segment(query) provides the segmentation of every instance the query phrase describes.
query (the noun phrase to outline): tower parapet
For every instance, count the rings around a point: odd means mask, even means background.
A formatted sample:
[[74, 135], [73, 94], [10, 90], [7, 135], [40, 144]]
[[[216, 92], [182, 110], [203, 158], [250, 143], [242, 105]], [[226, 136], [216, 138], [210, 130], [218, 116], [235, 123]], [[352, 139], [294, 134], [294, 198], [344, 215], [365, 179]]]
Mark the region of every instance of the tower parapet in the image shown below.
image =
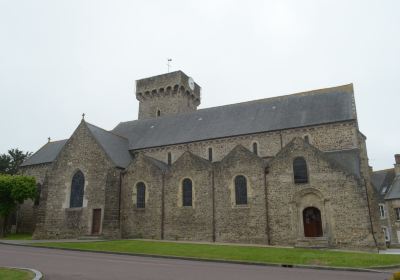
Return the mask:
[[139, 102], [139, 114], [138, 119], [143, 119], [160, 117], [170, 115], [195, 111], [200, 103], [201, 95], [201, 87], [191, 78], [181, 71], [177, 71], [169, 73], [142, 79], [136, 81], [136, 98]]

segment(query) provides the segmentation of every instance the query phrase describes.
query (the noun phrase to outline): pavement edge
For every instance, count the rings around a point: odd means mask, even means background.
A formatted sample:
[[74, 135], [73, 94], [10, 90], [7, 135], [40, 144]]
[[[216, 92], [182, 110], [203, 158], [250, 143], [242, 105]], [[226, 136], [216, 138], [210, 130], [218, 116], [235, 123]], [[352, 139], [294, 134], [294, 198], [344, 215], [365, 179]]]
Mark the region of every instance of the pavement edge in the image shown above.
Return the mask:
[[18, 267], [13, 267], [5, 266], [5, 268], [16, 269], [22, 270], [26, 270], [30, 271], [35, 274], [35, 277], [31, 280], [40, 280], [44, 279], [43, 274], [39, 271], [35, 269], [30, 268]]
[[334, 267], [311, 265], [305, 265], [273, 263], [250, 262], [244, 261], [238, 261], [215, 259], [207, 259], [191, 257], [172, 256], [158, 255], [149, 254], [131, 253], [118, 252], [100, 251], [89, 250], [68, 248], [60, 248], [48, 246], [37, 246], [29, 244], [13, 244], [5, 242], [0, 242], [0, 244], [5, 245], [14, 246], [18, 246], [36, 248], [41, 248], [67, 251], [84, 252], [104, 254], [109, 254], [129, 256], [134, 256], [156, 258], [170, 259], [174, 259], [192, 261], [214, 262], [218, 263], [237, 264], [267, 266], [279, 267], [294, 268], [314, 269], [325, 270], [342, 271], [365, 272], [384, 273], [389, 272], [383, 270], [388, 269], [400, 268], [400, 265], [383, 266], [370, 268], [361, 268], [339, 267]]

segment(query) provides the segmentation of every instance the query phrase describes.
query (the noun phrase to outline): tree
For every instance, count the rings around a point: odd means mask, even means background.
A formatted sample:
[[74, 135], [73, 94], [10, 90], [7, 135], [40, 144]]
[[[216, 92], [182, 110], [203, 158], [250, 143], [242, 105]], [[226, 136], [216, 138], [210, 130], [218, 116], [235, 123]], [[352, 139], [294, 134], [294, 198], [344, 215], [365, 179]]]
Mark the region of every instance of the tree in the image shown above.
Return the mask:
[[32, 153], [28, 152], [24, 152], [18, 149], [18, 148], [16, 149], [10, 149], [7, 154], [1, 154], [0, 157], [0, 174], [10, 174], [12, 175], [17, 174], [19, 166], [23, 163], [24, 160], [32, 154]]
[[11, 164], [11, 157], [7, 154], [1, 154], [0, 157], [0, 175], [1, 173], [5, 174], [8, 174]]
[[1, 231], [0, 236], [4, 236], [6, 231], [7, 221], [10, 214], [17, 209], [17, 206], [22, 203], [27, 199], [31, 199], [34, 200], [37, 196], [36, 181], [34, 177], [27, 176], [7, 175], [0, 175], [0, 215], [3, 219], [3, 226]]

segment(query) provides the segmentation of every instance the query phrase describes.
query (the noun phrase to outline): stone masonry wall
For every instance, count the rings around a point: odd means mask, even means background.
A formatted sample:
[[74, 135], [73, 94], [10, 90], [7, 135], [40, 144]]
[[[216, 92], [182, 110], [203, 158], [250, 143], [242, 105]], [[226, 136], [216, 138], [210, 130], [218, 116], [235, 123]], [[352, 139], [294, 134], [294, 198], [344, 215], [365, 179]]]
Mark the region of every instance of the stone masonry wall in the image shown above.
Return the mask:
[[194, 88], [190, 88], [189, 83], [189, 77], [181, 71], [176, 71], [160, 75], [139, 80], [136, 81], [136, 97], [139, 102], [139, 114], [138, 119], [154, 118], [157, 117], [157, 110], [160, 110], [161, 116], [171, 115], [191, 112], [195, 111], [200, 103], [200, 86], [194, 83]]
[[390, 236], [390, 241], [391, 245], [393, 245], [397, 247], [400, 245], [400, 220], [397, 219], [396, 212], [395, 208], [400, 208], [400, 200], [396, 199], [394, 200], [390, 200], [386, 201], [385, 208], [386, 206], [388, 228]]
[[[161, 210], [162, 204], [162, 194], [163, 174], [162, 170], [141, 154], [138, 154], [133, 163], [127, 168], [126, 172], [123, 176], [122, 192], [121, 199], [121, 210], [122, 238], [128, 238], [161, 239], [161, 222], [162, 214]], [[136, 186], [138, 182], [143, 182], [145, 185], [145, 208], [137, 208]]]
[[157, 117], [157, 111], [160, 110], [160, 116], [164, 116], [192, 112], [196, 110], [197, 106], [190, 95], [187, 95], [183, 92], [178, 92], [173, 94], [164, 96], [150, 97], [144, 101], [141, 101], [139, 107], [139, 114], [138, 119], [142, 119], [153, 118]]
[[369, 209], [368, 216], [370, 219], [371, 226], [374, 234], [374, 238], [377, 246], [381, 248], [385, 248], [385, 243], [384, 236], [383, 232], [381, 228], [381, 221], [379, 211], [379, 202], [380, 204], [379, 194], [377, 194], [375, 189], [372, 184], [371, 175], [368, 156], [367, 152], [366, 141], [366, 137], [359, 132], [357, 134], [358, 138], [357, 138], [360, 151], [360, 170], [362, 178], [361, 182], [364, 187], [364, 191], [366, 192], [368, 205]]
[[[17, 214], [17, 232], [22, 233], [33, 233], [36, 223], [36, 218], [38, 207], [34, 205], [34, 201], [30, 199], [25, 201], [20, 205]], [[42, 164], [24, 167], [20, 168], [20, 174], [22, 175], [35, 177], [37, 184], [43, 185], [46, 175], [48, 171], [51, 166], [51, 163], [45, 163], [47, 164]]]
[[[367, 199], [364, 187], [358, 178], [343, 171], [323, 157], [320, 152], [304, 142], [301, 138], [296, 138], [293, 142], [283, 149], [271, 163], [267, 180], [268, 217], [270, 228], [271, 245], [294, 245], [305, 239], [304, 234], [302, 211], [307, 207], [316, 207], [321, 211], [323, 235], [331, 247], [362, 248], [373, 248], [375, 244], [372, 234], [368, 211]], [[294, 184], [293, 169], [292, 165], [293, 159], [300, 156], [306, 160], [309, 174], [309, 184]]]
[[120, 197], [122, 182], [121, 174], [123, 170], [115, 168], [109, 168], [106, 179], [104, 194], [105, 196], [103, 215], [102, 228], [102, 235], [106, 238], [114, 239], [117, 238], [121, 238], [120, 225]]
[[[85, 123], [83, 121], [78, 127], [56, 159], [51, 170], [49, 171], [47, 181], [44, 188], [46, 197], [45, 214], [43, 225], [35, 232], [34, 237], [39, 238], [74, 238], [91, 233], [92, 217], [93, 209], [102, 209], [102, 216], [104, 215], [105, 203], [105, 192], [108, 174], [114, 167], [104, 152], [92, 136]], [[71, 181], [73, 176], [77, 170], [81, 170], [85, 177], [85, 187], [84, 192], [83, 207], [77, 208], [69, 208]], [[115, 190], [119, 187], [115, 185]]]
[[[213, 221], [212, 217], [213, 213], [212, 195], [212, 164], [188, 152], [183, 154], [176, 163], [172, 165], [170, 172], [166, 173], [165, 182], [165, 239], [172, 240], [192, 240], [213, 241]], [[192, 179], [193, 206], [182, 206], [182, 181], [186, 178]]]
[[252, 151], [252, 146], [255, 141], [258, 145], [258, 155], [265, 158], [274, 156], [288, 143], [296, 137], [303, 137], [308, 135], [310, 139], [310, 143], [322, 151], [327, 151], [342, 150], [358, 148], [356, 122], [346, 122], [309, 127], [285, 130], [276, 132], [268, 132], [256, 134], [233, 137], [202, 141], [185, 144], [146, 149], [142, 150], [146, 155], [167, 163], [167, 156], [170, 152], [172, 157], [172, 162], [178, 159], [185, 151], [189, 151], [196, 155], [208, 160], [208, 148], [213, 148], [213, 161], [221, 161], [236, 145], [241, 145]]
[[[216, 163], [215, 172], [215, 205], [216, 241], [223, 242], [230, 242], [253, 243], [267, 244], [266, 211], [265, 188], [265, 181], [264, 172], [266, 164], [263, 160], [253, 154], [248, 150], [241, 146], [237, 146], [222, 162]], [[236, 205], [235, 196], [235, 187], [234, 180], [237, 175], [242, 175], [246, 178], [247, 184], [247, 204], [243, 205]]]

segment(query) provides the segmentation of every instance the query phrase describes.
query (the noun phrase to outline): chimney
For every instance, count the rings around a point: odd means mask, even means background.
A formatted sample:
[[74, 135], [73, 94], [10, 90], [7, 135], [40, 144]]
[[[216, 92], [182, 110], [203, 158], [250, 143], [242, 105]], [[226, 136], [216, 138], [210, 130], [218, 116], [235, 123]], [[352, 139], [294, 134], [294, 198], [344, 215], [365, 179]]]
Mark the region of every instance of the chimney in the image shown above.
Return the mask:
[[395, 170], [395, 174], [400, 176], [400, 154], [395, 154], [395, 165], [394, 163]]

